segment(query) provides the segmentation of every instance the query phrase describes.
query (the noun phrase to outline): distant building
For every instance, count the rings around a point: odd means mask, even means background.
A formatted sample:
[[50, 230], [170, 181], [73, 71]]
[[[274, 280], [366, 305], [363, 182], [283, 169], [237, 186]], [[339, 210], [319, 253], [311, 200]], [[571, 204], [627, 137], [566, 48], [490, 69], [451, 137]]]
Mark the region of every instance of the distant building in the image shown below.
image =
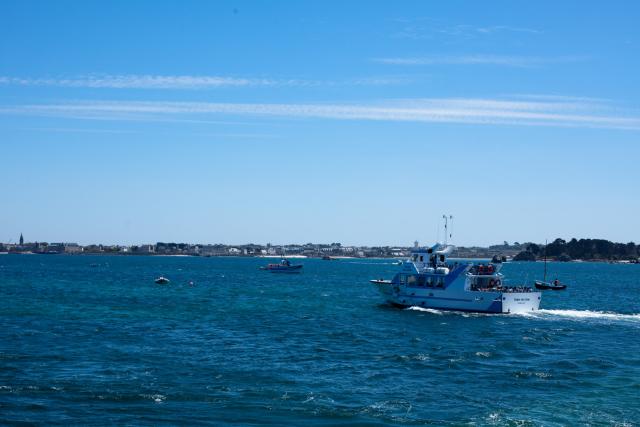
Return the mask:
[[142, 244], [144, 245], [139, 245], [136, 250], [136, 253], [147, 254], [154, 253], [155, 251], [155, 246], [151, 244]]
[[93, 245], [88, 245], [84, 247], [84, 252], [93, 253], [99, 253], [103, 251], [102, 247], [103, 246], [99, 245], [91, 244]]
[[214, 245], [203, 245], [200, 249], [200, 255], [209, 257], [210, 256], [220, 256], [227, 255], [227, 249], [225, 245], [219, 244]]
[[50, 253], [55, 254], [64, 253], [65, 249], [65, 247], [64, 243], [59, 242], [61, 243], [50, 243], [46, 248], [44, 251], [46, 253]]
[[22, 233], [21, 232], [19, 240], [19, 244], [21, 247], [24, 243], [24, 239]]
[[76, 254], [79, 253], [83, 252], [83, 247], [80, 246], [76, 243], [65, 243], [64, 246], [64, 253]]

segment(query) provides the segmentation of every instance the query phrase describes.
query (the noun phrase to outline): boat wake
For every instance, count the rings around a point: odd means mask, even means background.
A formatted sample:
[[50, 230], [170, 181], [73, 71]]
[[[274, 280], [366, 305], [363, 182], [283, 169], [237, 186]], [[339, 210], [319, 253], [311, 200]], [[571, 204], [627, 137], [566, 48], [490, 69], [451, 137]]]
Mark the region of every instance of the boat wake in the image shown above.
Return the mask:
[[573, 320], [591, 320], [614, 321], [631, 322], [640, 324], [640, 313], [634, 314], [628, 314], [609, 312], [585, 310], [542, 309], [529, 313], [500, 314], [486, 313], [473, 313], [456, 311], [442, 310], [413, 306], [405, 309], [406, 310], [416, 311], [439, 315], [456, 315], [464, 317], [504, 316], [508, 317], [513, 316], [531, 317], [537, 319], [558, 320], [562, 319]]
[[610, 312], [583, 310], [542, 309], [532, 313], [526, 313], [522, 315], [539, 318], [565, 318], [578, 320], [583, 319], [605, 320], [616, 321], [636, 322], [640, 323], [640, 313], [636, 314], [626, 314]]
[[427, 308], [416, 306], [412, 306], [405, 309], [408, 310], [425, 312], [433, 314], [441, 315], [445, 314], [444, 311], [440, 310]]
[[446, 315], [466, 317], [474, 317], [497, 316], [503, 316], [503, 314], [497, 313], [489, 313], [471, 312], [451, 310], [443, 310], [427, 308], [416, 306], [412, 306], [404, 309], [406, 310], [423, 312], [441, 316]]

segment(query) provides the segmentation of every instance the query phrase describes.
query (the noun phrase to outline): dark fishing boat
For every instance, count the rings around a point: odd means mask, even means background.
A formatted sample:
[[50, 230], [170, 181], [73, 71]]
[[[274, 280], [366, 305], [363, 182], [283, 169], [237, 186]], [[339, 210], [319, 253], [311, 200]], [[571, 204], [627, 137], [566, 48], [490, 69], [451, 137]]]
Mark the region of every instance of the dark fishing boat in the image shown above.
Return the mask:
[[260, 267], [260, 271], [261, 270], [269, 271], [273, 273], [297, 273], [301, 272], [303, 265], [299, 264], [292, 264], [287, 258], [283, 258], [280, 263], [276, 264], [277, 263], [272, 263], [265, 266]]
[[556, 280], [552, 283], [536, 280], [535, 282], [535, 286], [537, 289], [544, 290], [562, 290], [566, 289], [566, 285], [561, 283], [557, 280]]
[[156, 284], [167, 284], [171, 281], [170, 280], [162, 276], [159, 277], [155, 279], [155, 281]]

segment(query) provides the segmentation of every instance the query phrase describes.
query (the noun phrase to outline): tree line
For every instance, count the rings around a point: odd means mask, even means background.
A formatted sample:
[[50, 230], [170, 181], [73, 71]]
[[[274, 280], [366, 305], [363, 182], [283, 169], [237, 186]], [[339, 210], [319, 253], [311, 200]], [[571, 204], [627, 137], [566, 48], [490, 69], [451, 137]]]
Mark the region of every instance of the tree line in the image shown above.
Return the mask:
[[640, 246], [632, 242], [626, 243], [616, 243], [602, 239], [579, 239], [574, 238], [567, 242], [564, 239], [558, 238], [545, 246], [532, 243], [527, 244], [526, 250], [517, 255], [513, 260], [533, 260], [542, 258], [546, 255], [549, 258], [567, 261], [576, 259], [589, 260], [637, 260], [640, 256]]

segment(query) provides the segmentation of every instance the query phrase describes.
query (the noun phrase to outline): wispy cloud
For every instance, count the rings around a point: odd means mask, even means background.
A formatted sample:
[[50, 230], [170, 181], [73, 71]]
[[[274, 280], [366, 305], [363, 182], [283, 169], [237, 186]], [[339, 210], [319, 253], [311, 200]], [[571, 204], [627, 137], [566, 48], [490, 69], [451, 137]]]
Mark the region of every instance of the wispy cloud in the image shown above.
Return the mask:
[[416, 66], [427, 65], [491, 65], [515, 67], [535, 67], [557, 63], [566, 63], [584, 61], [590, 58], [582, 56], [544, 57], [497, 55], [476, 54], [476, 55], [433, 56], [413, 57], [399, 57], [373, 58], [372, 61], [384, 64]]
[[215, 88], [232, 86], [262, 86], [275, 84], [273, 80], [211, 76], [172, 76], [150, 75], [93, 75], [71, 78], [34, 78], [0, 77], [0, 84], [24, 86], [47, 86], [70, 87], [99, 88], [117, 88], [122, 89], [127, 88], [150, 89], [192, 89]]
[[303, 87], [326, 86], [349, 86], [370, 85], [374, 86], [404, 84], [410, 81], [405, 77], [365, 77], [339, 81], [325, 80], [253, 78], [237, 77], [213, 76], [194, 76], [184, 75], [180, 76], [160, 75], [135, 75], [124, 74], [120, 75], [94, 75], [69, 78], [29, 78], [0, 76], [0, 85], [25, 86], [37, 87], [44, 86], [75, 88], [143, 89], [213, 89], [229, 87], [273, 87], [282, 86]]
[[111, 129], [101, 129], [79, 128], [70, 128], [48, 127], [30, 127], [26, 128], [16, 128], [16, 130], [23, 131], [35, 131], [44, 132], [51, 133], [49, 132], [62, 133], [94, 133], [117, 134], [126, 134], [138, 133], [140, 132], [131, 130]]
[[393, 35], [397, 38], [404, 38], [417, 40], [426, 39], [431, 39], [439, 37], [445, 37], [450, 39], [469, 40], [492, 36], [496, 36], [509, 34], [534, 35], [543, 34], [542, 30], [526, 27], [507, 25], [484, 25], [454, 24], [430, 18], [411, 18], [407, 19], [401, 18], [394, 20], [403, 27]]
[[510, 99], [485, 99], [436, 98], [386, 101], [377, 103], [355, 104], [316, 104], [212, 103], [182, 102], [121, 102], [105, 101], [23, 105], [0, 109], [0, 114], [21, 114], [84, 119], [123, 120], [155, 120], [159, 117], [174, 118], [201, 118], [216, 115], [289, 118], [294, 119], [321, 119], [473, 124], [571, 127], [640, 130], [640, 117], [621, 113], [619, 109], [612, 108], [605, 103], [577, 101], [545, 101]]
[[492, 26], [480, 27], [475, 27], [475, 31], [479, 33], [489, 34], [493, 33], [506, 32], [522, 33], [535, 34], [542, 34], [542, 31], [540, 30], [530, 28], [509, 26], [501, 25], [496, 25]]

